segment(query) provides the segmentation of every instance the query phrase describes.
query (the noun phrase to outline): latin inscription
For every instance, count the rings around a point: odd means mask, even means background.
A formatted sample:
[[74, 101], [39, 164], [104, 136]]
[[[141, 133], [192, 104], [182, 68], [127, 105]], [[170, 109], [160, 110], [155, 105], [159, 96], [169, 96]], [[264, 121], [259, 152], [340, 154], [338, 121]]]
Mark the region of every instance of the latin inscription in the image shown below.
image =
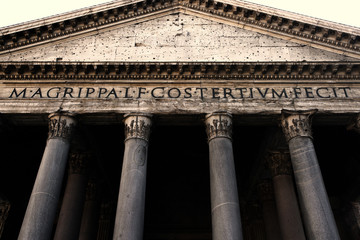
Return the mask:
[[309, 99], [314, 98], [324, 99], [331, 98], [347, 98], [351, 97], [351, 87], [295, 87], [289, 88], [251, 87], [188, 87], [164, 87], [160, 86], [158, 87], [66, 87], [36, 88], [11, 88], [8, 95], [8, 99], [96, 99], [191, 99], [200, 99], [202, 100], [217, 99], [288, 99], [305, 98]]

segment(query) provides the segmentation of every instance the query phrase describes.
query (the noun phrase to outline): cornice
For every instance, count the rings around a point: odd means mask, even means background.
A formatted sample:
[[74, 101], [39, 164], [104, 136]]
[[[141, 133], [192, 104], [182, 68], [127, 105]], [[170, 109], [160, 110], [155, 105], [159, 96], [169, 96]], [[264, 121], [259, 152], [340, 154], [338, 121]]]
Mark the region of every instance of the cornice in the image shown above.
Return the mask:
[[360, 29], [356, 28], [324, 21], [314, 21], [314, 19], [292, 14], [283, 14], [284, 11], [275, 11], [270, 8], [265, 7], [263, 8], [240, 1], [235, 1], [225, 0], [226, 2], [207, 0], [148, 0], [144, 1], [132, 1], [128, 2], [122, 1], [101, 6], [91, 11], [85, 10], [77, 14], [68, 14], [68, 18], [57, 17], [58, 21], [45, 20], [43, 25], [38, 24], [30, 24], [28, 29], [24, 28], [16, 27], [17, 31], [11, 31], [11, 29], [1, 29], [0, 44], [0, 53], [38, 43], [54, 40], [62, 37], [69, 36], [92, 30], [96, 30], [124, 22], [128, 22], [131, 19], [146, 16], [167, 10], [181, 9], [190, 10], [206, 14], [229, 21], [235, 22], [240, 25], [245, 25], [271, 32], [287, 37], [298, 38], [312, 45], [316, 45], [323, 46], [354, 54], [360, 54]]
[[244, 62], [184, 62], [180, 63], [176, 62], [0, 62], [0, 80], [21, 80], [44, 79], [53, 80], [70, 79], [74, 80], [79, 79], [107, 79], [111, 80], [132, 79], [148, 80], [153, 79], [167, 80], [188, 79], [224, 79], [228, 80], [247, 79], [279, 80], [286, 79], [319, 80], [317, 79], [330, 80], [360, 80], [360, 62]]

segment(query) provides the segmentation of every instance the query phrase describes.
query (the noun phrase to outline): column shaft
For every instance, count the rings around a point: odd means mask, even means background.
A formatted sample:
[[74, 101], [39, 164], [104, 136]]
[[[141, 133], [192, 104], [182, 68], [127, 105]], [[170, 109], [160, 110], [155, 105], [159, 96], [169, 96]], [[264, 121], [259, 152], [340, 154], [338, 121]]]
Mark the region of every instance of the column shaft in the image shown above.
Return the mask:
[[151, 122], [149, 116], [137, 114], [127, 115], [125, 121], [125, 135], [126, 133], [125, 147], [119, 193], [113, 239], [132, 240], [142, 240], [144, 219], [145, 198], [146, 180], [147, 157], [148, 145], [148, 140]]
[[328, 198], [322, 177], [312, 140], [310, 117], [313, 112], [297, 112], [283, 111], [283, 118], [282, 123], [284, 132], [288, 142], [295, 179], [301, 207], [302, 207], [303, 217], [304, 222], [308, 239], [325, 240], [331, 239], [333, 240], [340, 239], [335, 221]]
[[280, 240], [282, 239], [281, 235], [276, 206], [274, 199], [273, 186], [270, 179], [267, 181], [265, 180], [258, 185], [259, 193], [262, 205], [263, 220], [264, 220], [266, 235], [266, 239], [269, 240]]
[[97, 194], [97, 185], [94, 180], [93, 182], [91, 179], [88, 183], [86, 195], [86, 200], [84, 206], [81, 224], [80, 232], [79, 236], [79, 240], [93, 240], [97, 239], [98, 224], [99, 212], [99, 208], [100, 208], [98, 199]]
[[70, 145], [69, 140], [72, 131], [72, 127], [75, 123], [74, 119], [66, 115], [55, 114], [57, 115], [50, 115], [49, 128], [49, 136], [33, 189], [21, 228], [18, 239], [25, 240], [33, 239], [40, 240], [45, 240], [50, 239], [55, 216], [64, 173], [65, 169]]
[[232, 141], [231, 143], [232, 121], [230, 114], [219, 113], [215, 113], [208, 116], [206, 120], [208, 138], [209, 142], [210, 170], [211, 199], [212, 215], [212, 224], [213, 240], [237, 240], [242, 239], [242, 231], [236, 177], [233, 154]]
[[272, 151], [269, 153], [268, 160], [272, 174], [275, 198], [277, 209], [280, 226], [281, 231], [283, 240], [306, 240], [305, 235], [302, 224], [301, 216], [291, 174], [291, 170], [292, 171], [289, 152], [285, 151]]
[[88, 154], [82, 153], [71, 153], [69, 161], [70, 169], [67, 183], [60, 212], [57, 226], [55, 234], [54, 240], [60, 240], [64, 239], [71, 240], [77, 240], [79, 236], [83, 206], [85, 201], [85, 197], [87, 182], [87, 176], [85, 171]]

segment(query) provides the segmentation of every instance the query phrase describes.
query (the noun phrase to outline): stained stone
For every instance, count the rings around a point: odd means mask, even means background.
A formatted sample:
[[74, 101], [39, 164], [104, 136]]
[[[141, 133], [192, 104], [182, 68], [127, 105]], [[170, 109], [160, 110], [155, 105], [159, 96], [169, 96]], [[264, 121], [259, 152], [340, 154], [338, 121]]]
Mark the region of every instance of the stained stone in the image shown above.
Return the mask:
[[211, 201], [212, 215], [212, 224], [213, 240], [242, 240], [242, 230], [240, 213], [235, 168], [234, 164], [233, 151], [231, 139], [232, 127], [232, 120], [230, 114], [220, 113], [215, 113], [207, 116], [206, 123], [209, 142], [210, 170]]
[[145, 205], [146, 174], [147, 162], [148, 140], [150, 132], [151, 121], [148, 115], [134, 114], [126, 115], [125, 122], [125, 133], [126, 137], [125, 142], [125, 147], [119, 194], [116, 215], [113, 239], [120, 240], [142, 240], [143, 236], [144, 217]]
[[56, 216], [56, 212], [64, 174], [70, 145], [70, 139], [73, 127], [75, 124], [75, 119], [68, 115], [55, 114], [49, 116], [49, 135], [43, 156], [28, 205], [18, 238], [20, 240], [27, 240], [31, 239], [42, 240], [49, 240], [51, 235], [53, 224]]
[[340, 239], [335, 221], [326, 191], [312, 140], [311, 127], [311, 116], [315, 111], [300, 112], [284, 111], [283, 112], [282, 126], [288, 141], [292, 164], [300, 203], [302, 210], [302, 214], [308, 239], [313, 240], [335, 240]]

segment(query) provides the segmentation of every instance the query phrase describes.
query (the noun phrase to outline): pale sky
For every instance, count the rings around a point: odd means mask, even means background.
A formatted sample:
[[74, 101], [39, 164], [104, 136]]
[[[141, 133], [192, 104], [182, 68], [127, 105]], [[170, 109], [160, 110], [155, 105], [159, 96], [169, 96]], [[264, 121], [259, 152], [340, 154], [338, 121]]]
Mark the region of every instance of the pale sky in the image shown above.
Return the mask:
[[[249, 0], [247, 1], [260, 4], [280, 9], [298, 13], [326, 20], [358, 27], [360, 27], [360, 0], [342, 0], [340, 1], [324, 0]], [[7, 26], [41, 18], [74, 10], [111, 1], [112, 0], [1, 0], [5, 2], [2, 4], [0, 18], [0, 27]]]

